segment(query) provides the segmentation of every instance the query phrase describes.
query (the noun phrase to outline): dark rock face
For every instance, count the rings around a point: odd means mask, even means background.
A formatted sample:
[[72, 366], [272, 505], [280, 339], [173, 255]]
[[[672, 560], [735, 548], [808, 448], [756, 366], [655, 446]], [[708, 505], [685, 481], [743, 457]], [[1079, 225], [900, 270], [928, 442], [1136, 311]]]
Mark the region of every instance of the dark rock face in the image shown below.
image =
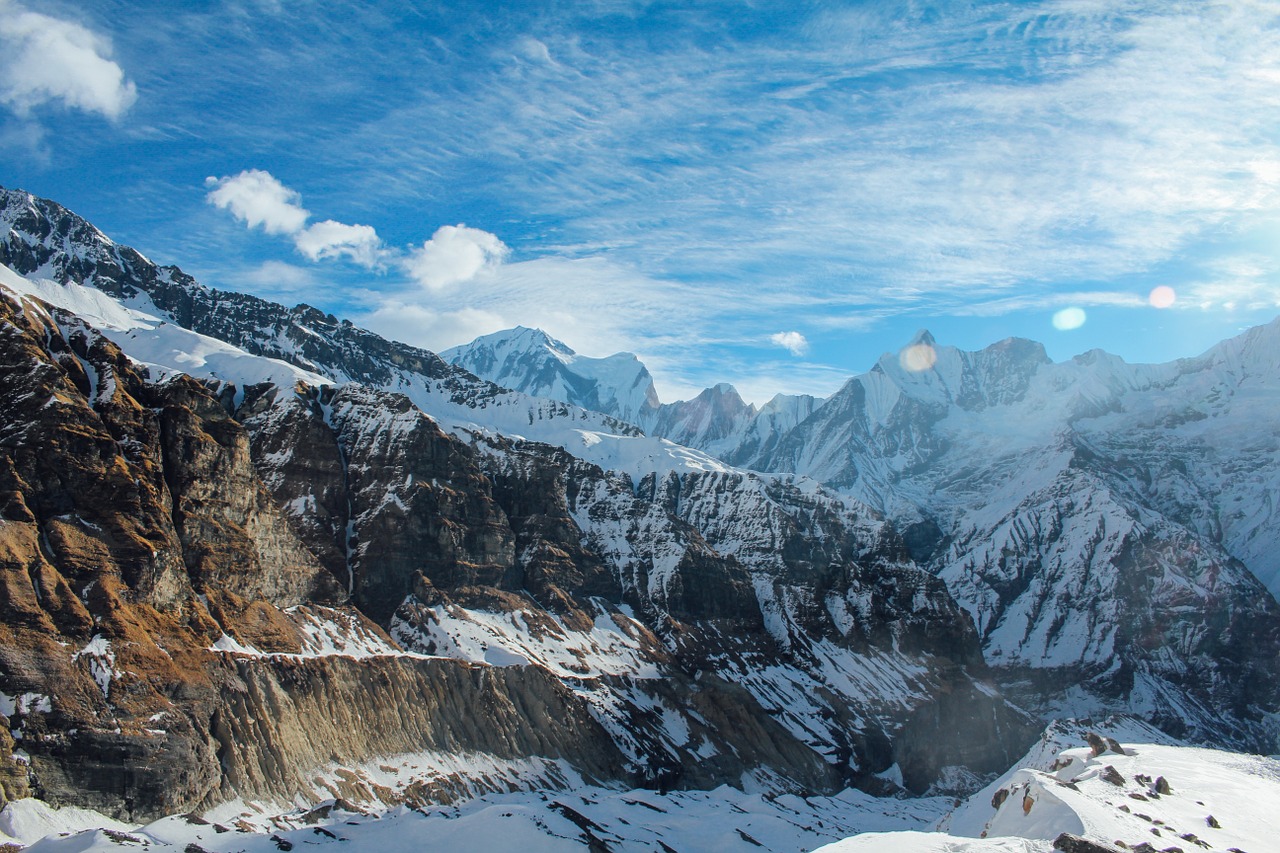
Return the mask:
[[197, 590], [227, 592], [245, 598], [261, 597], [282, 608], [306, 602], [334, 602], [346, 598], [332, 573], [319, 564], [263, 488], [250, 456], [248, 433], [210, 395], [207, 388], [186, 377], [179, 377], [162, 386], [161, 442], [175, 525], [183, 547], [188, 572]]
[[404, 397], [350, 384], [340, 389], [311, 389], [300, 395], [269, 386], [250, 389], [237, 413], [254, 437], [255, 458], [279, 505], [288, 507], [316, 553], [323, 554], [332, 571], [346, 582], [355, 602], [375, 620], [385, 623], [423, 575], [442, 588], [473, 585], [497, 585], [514, 563], [514, 545], [507, 519], [490, 495], [490, 486], [466, 451]]

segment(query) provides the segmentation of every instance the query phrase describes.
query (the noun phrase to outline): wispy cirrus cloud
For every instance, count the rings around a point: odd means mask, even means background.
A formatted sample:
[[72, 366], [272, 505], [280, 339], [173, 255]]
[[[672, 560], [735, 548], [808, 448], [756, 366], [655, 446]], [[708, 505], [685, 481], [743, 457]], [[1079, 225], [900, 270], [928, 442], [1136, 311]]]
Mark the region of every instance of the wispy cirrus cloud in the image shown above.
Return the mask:
[[[167, 30], [172, 60], [216, 94], [191, 107], [201, 133], [289, 168], [315, 209], [343, 203], [327, 234], [308, 218], [289, 239], [307, 261], [338, 260], [376, 269], [385, 324], [401, 317], [399, 334], [438, 347], [454, 332], [500, 321], [541, 325], [587, 353], [633, 348], [655, 364], [697, 361], [672, 383], [733, 377], [735, 353], [777, 359], [772, 376], [803, 363], [768, 341], [781, 325], [803, 331], [813, 359], [828, 359], [893, 324], [934, 325], [932, 317], [1007, 318], [1077, 306], [1090, 310], [1080, 340], [1109, 312], [1140, 311], [1154, 283], [1176, 287], [1181, 312], [1270, 303], [1280, 259], [1259, 222], [1280, 220], [1280, 36], [1275, 4], [1258, 0], [1208, 0], [1195, 5], [1149, 1], [1034, 0], [1024, 3], [737, 4], [580, 4], [552, 17], [533, 7], [455, 16], [442, 7], [374, 2], [352, 10], [316, 9], [289, 29], [263, 26], [261, 3], [231, 3], [217, 14], [188, 12]], [[418, 230], [422, 220], [483, 225], [495, 243]], [[1251, 252], [1265, 256], [1257, 274], [1237, 274], [1230, 262]], [[357, 309], [377, 313], [377, 295]]]
[[[1265, 3], [1093, 4], [1065, 0], [1016, 6], [947, 6], [928, 14], [904, 3], [822, 11], [797, 29], [733, 34], [683, 38], [668, 35], [657, 51], [630, 50], [603, 37], [585, 38], [572, 23], [537, 34], [556, 66], [532, 58], [527, 36], [512, 39], [513, 68], [453, 81], [355, 132], [363, 140], [395, 138], [398, 161], [419, 164], [368, 176], [392, 193], [463, 174], [482, 162], [490, 179], [466, 192], [504, 198], [504, 206], [558, 222], [549, 248], [575, 255], [608, 250], [652, 275], [820, 284], [877, 303], [890, 289], [908, 307], [1018, 287], [1049, 291], [1060, 283], [1131, 275], [1168, 259], [1206, 234], [1280, 205], [1275, 169], [1280, 31], [1268, 25], [1276, 11]], [[449, 106], [465, 90], [466, 114]]]

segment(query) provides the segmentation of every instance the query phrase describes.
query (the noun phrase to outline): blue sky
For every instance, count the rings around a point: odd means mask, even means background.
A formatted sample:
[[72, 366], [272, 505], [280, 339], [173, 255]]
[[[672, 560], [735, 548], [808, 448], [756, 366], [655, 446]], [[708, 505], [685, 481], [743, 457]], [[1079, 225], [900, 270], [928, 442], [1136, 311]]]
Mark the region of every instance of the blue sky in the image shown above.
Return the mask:
[[[728, 380], [758, 402], [778, 391], [826, 394], [925, 327], [942, 342], [974, 349], [1015, 334], [1042, 341], [1057, 360], [1098, 346], [1138, 362], [1184, 357], [1280, 312], [1280, 6], [1272, 2], [763, 2], [331, 3], [302, 0], [173, 3], [114, 0], [0, 0], [0, 183], [57, 199], [160, 263], [176, 263], [209, 285], [319, 306], [399, 339], [438, 350], [507, 326], [540, 326], [588, 356], [633, 350], [651, 366], [664, 401]], [[1172, 306], [1152, 307], [1154, 288], [1172, 289]]]

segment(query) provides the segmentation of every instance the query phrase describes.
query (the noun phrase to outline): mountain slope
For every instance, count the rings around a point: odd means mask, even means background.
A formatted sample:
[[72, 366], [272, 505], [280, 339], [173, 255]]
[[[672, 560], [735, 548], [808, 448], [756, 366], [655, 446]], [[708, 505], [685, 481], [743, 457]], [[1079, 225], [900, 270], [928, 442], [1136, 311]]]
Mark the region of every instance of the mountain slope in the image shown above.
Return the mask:
[[[810, 475], [878, 507], [902, 527], [916, 557], [938, 574], [979, 625], [987, 658], [1023, 701], [1048, 713], [1089, 714], [1106, 709], [1138, 712], [1174, 731], [1266, 749], [1276, 741], [1269, 710], [1277, 707], [1280, 608], [1257, 579], [1274, 576], [1275, 559], [1257, 547], [1271, 535], [1267, 515], [1280, 474], [1262, 418], [1280, 404], [1273, 352], [1280, 346], [1280, 324], [1225, 343], [1202, 358], [1155, 366], [1131, 365], [1097, 352], [1055, 365], [1032, 342], [1009, 340], [972, 354], [941, 346], [924, 336], [912, 343], [934, 353], [930, 368], [911, 372], [897, 356], [885, 356], [870, 373], [853, 379], [755, 466]], [[1252, 557], [1252, 574], [1232, 551]], [[1229, 475], [1242, 467], [1252, 472], [1246, 479]]]
[[1035, 342], [1010, 338], [974, 353], [940, 345], [926, 331], [824, 400], [750, 413], [729, 386], [718, 386], [685, 403], [661, 407], [644, 427], [750, 469], [803, 474], [883, 512], [900, 529], [913, 556], [940, 577], [973, 617], [983, 637], [984, 654], [1019, 701], [1047, 715], [1124, 711], [1140, 713], [1181, 734], [1267, 750], [1275, 745], [1280, 614], [1259, 580], [1280, 592], [1280, 544], [1273, 510], [1280, 495], [1280, 455], [1268, 423], [1280, 406], [1280, 326], [1280, 321], [1225, 342], [1202, 357], [1164, 365], [1130, 365], [1098, 351], [1055, 365]]

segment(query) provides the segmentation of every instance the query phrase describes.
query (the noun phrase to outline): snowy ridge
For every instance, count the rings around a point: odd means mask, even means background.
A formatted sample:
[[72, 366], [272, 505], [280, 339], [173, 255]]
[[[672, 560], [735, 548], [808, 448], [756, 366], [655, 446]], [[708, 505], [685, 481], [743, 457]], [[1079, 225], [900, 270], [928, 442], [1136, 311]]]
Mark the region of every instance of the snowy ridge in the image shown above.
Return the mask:
[[[39, 295], [74, 312], [80, 307], [109, 326], [114, 322], [127, 333], [113, 340], [134, 359], [174, 372], [244, 384], [270, 380], [289, 387], [297, 377], [274, 372], [263, 377], [264, 366], [280, 361], [298, 367], [311, 385], [356, 383], [403, 394], [448, 429], [504, 434], [554, 444], [603, 466], [638, 463], [637, 471], [718, 468], [723, 464], [700, 452], [677, 448], [669, 442], [643, 437], [639, 429], [618, 418], [565, 403], [505, 389], [446, 363], [433, 353], [384, 339], [304, 305], [289, 309], [248, 295], [207, 289], [174, 266], [159, 267], [132, 249], [116, 244], [87, 222], [56, 204], [18, 191], [0, 189], [0, 227], [8, 226], [0, 247], [0, 259], [18, 276], [43, 281]], [[173, 340], [170, 328], [155, 328], [158, 322], [194, 331], [232, 348], [213, 348], [203, 339]], [[605, 359], [593, 370], [613, 387], [625, 359]], [[83, 286], [69, 295], [57, 295], [56, 288]], [[246, 355], [267, 357], [267, 362], [241, 361]], [[99, 291], [111, 298], [86, 297], [84, 291]], [[150, 333], [135, 329], [139, 324], [152, 326]], [[637, 375], [648, 373], [636, 362]], [[17, 285], [25, 292], [36, 285]]]
[[133, 300], [135, 307], [130, 307], [93, 288], [71, 283], [64, 285], [45, 279], [29, 279], [18, 275], [6, 266], [0, 265], [0, 292], [15, 300], [32, 297], [75, 315], [117, 345], [135, 362], [151, 370], [156, 380], [179, 373], [242, 385], [266, 382], [288, 387], [298, 382], [320, 384], [328, 381], [326, 377], [282, 361], [255, 356], [219, 340], [184, 329], [162, 318], [162, 313], [144, 297]]
[[[597, 413], [488, 386], [472, 394], [457, 386], [465, 381], [453, 376], [443, 379], [392, 366], [388, 380], [373, 386], [403, 394], [445, 427], [466, 436], [474, 432], [507, 435], [556, 445], [595, 464], [640, 476], [655, 471], [686, 470], [727, 470], [729, 466], [706, 454], [662, 439], [646, 437], [635, 429]], [[296, 367], [297, 353], [281, 347], [267, 350], [280, 357], [265, 357], [179, 326], [141, 292], [125, 303], [89, 286], [23, 278], [0, 264], [0, 288], [17, 296], [33, 296], [81, 317], [159, 379], [181, 373], [243, 387], [265, 382], [288, 388], [301, 381], [316, 387], [357, 381], [343, 370], [305, 359], [312, 369]]]
[[468, 344], [441, 352], [441, 357], [503, 387], [605, 413], [641, 427], [647, 434], [698, 450], [735, 464], [748, 453], [760, 454], [775, 443], [781, 435], [809, 415], [820, 401], [810, 396], [777, 395], [761, 409], [744, 402], [733, 387], [723, 383], [707, 389], [691, 400], [660, 404], [647, 369], [629, 352], [596, 359], [584, 357], [540, 330], [518, 327], [480, 337]]

